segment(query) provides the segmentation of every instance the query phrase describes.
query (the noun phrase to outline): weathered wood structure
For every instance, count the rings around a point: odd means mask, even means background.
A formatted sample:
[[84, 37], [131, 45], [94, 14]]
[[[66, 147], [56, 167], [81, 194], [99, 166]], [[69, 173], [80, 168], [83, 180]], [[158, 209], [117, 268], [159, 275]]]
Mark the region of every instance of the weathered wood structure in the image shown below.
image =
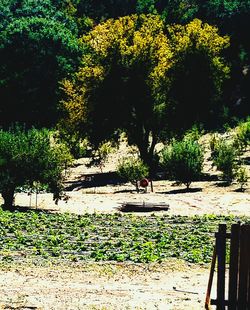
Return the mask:
[[[216, 234], [216, 242], [211, 267], [205, 304], [205, 309], [210, 309], [210, 305], [216, 305], [216, 309], [222, 310], [226, 309], [233, 310], [245, 310], [250, 309], [250, 225], [233, 224], [231, 227], [231, 232], [227, 234], [227, 229], [225, 224], [219, 224], [219, 230]], [[210, 299], [211, 291], [216, 263], [217, 261], [217, 295], [216, 299]], [[227, 238], [230, 242], [229, 251], [229, 268], [226, 268], [226, 263], [227, 257], [226, 250]]]

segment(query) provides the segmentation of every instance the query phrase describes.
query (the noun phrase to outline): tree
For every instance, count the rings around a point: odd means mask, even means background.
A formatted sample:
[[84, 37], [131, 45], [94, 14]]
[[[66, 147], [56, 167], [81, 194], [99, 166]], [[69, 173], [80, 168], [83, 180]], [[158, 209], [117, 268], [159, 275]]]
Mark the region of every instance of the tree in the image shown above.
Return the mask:
[[35, 0], [29, 1], [19, 1], [11, 0], [6, 6], [0, 18], [0, 120], [0, 125], [8, 128], [10, 124], [17, 121], [21, 123], [25, 123], [29, 126], [50, 126], [56, 123], [57, 119], [60, 115], [58, 107], [59, 95], [59, 81], [68, 76], [77, 68], [78, 62], [83, 51], [83, 47], [79, 45], [77, 37], [77, 26], [61, 12], [56, 11], [56, 8], [52, 6], [49, 0], [43, 2]]
[[[137, 145], [139, 150], [141, 159], [150, 167], [152, 167], [155, 144], [161, 139], [169, 121], [168, 116], [172, 103], [169, 99], [169, 92], [172, 86], [173, 77], [170, 73], [190, 50], [202, 51], [210, 61], [210, 68], [213, 73], [212, 75], [219, 87], [228, 69], [220, 56], [221, 51], [228, 45], [228, 37], [220, 37], [216, 28], [195, 20], [186, 26], [173, 26], [165, 29], [164, 24], [160, 17], [155, 15], [132, 15], [115, 20], [111, 19], [106, 22], [95, 27], [87, 36], [81, 40], [89, 46], [91, 53], [82, 59], [82, 64], [72, 81], [65, 80], [63, 86], [66, 97], [63, 103], [68, 114], [63, 124], [71, 130], [79, 133], [86, 132], [91, 142], [96, 145], [110, 137], [121, 129], [127, 133], [129, 144]], [[197, 55], [193, 52], [194, 60]]]
[[41, 130], [31, 129], [27, 131], [26, 130], [16, 127], [8, 131], [0, 130], [0, 192], [4, 200], [4, 209], [13, 210], [14, 194], [17, 188], [17, 187], [24, 186], [33, 187], [34, 182], [38, 182], [44, 185], [47, 185], [49, 190], [53, 192], [56, 201], [62, 196], [63, 184], [62, 186], [63, 176], [62, 172], [67, 166], [71, 159], [65, 148], [55, 143], [52, 144], [50, 135], [47, 130]]

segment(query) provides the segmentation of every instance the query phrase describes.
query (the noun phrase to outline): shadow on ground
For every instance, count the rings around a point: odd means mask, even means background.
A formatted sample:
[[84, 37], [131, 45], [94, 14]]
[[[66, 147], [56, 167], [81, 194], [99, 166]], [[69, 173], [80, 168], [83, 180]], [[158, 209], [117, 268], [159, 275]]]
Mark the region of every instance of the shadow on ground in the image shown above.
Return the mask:
[[84, 188], [99, 187], [109, 185], [118, 185], [125, 181], [121, 178], [121, 176], [120, 178], [116, 172], [108, 172], [106, 173], [85, 174], [84, 174], [80, 176], [80, 179], [78, 180], [65, 182], [65, 191], [70, 191], [79, 190]]
[[202, 188], [192, 188], [186, 189], [188, 188], [184, 188], [182, 189], [173, 190], [162, 192], [155, 192], [158, 194], [174, 194], [189, 193], [199, 192], [202, 191]]

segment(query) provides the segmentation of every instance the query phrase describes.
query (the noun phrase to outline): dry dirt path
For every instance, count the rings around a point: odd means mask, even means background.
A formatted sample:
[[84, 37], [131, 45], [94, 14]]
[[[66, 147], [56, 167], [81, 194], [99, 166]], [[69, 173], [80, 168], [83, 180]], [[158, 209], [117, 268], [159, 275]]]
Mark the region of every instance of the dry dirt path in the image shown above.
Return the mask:
[[[250, 216], [250, 190], [248, 189], [244, 192], [236, 192], [237, 186], [233, 185], [229, 187], [220, 187], [214, 182], [196, 182], [193, 184], [190, 192], [182, 192], [184, 187], [176, 186], [171, 186], [172, 183], [167, 181], [154, 181], [154, 193], [149, 192], [144, 194], [138, 194], [129, 191], [133, 189], [131, 184], [119, 185], [109, 185], [101, 187], [91, 188], [81, 188], [74, 191], [66, 192], [69, 198], [67, 202], [60, 200], [57, 206], [53, 201], [52, 194], [39, 194], [37, 198], [37, 208], [42, 209], [51, 209], [57, 212], [67, 212], [80, 214], [89, 213], [112, 213], [119, 212], [119, 208], [123, 202], [127, 202], [169, 204], [169, 211], [154, 212], [159, 215], [163, 212], [170, 215], [185, 215], [190, 216], [207, 214], [228, 215], [242, 216], [240, 215]], [[31, 197], [24, 193], [16, 194], [15, 201], [16, 205], [36, 208], [36, 198], [34, 193]], [[136, 214], [145, 215], [150, 214], [142, 212]]]
[[108, 263], [102, 264], [87, 264], [82, 266], [62, 267], [30, 267], [26, 266], [12, 268], [0, 271], [0, 310], [2, 304], [2, 309], [44, 309], [49, 310], [54, 309], [58, 310], [81, 309], [98, 309], [102, 310], [115, 309], [119, 310], [128, 309], [145, 309], [149, 310], [158, 309], [167, 310], [174, 309], [178, 310], [189, 309], [203, 309], [205, 294], [209, 272], [207, 268], [188, 264], [178, 261], [172, 260], [163, 264], [136, 265], [134, 264], [112, 264]]

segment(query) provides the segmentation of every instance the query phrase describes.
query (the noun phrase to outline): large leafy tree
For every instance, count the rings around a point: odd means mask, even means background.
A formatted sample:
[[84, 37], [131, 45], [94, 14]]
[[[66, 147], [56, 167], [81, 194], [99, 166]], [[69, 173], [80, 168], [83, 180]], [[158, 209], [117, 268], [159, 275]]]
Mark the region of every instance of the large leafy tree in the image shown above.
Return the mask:
[[58, 200], [62, 194], [63, 187], [62, 183], [63, 179], [63, 171], [69, 162], [71, 157], [67, 153], [67, 149], [55, 143], [51, 144], [51, 138], [49, 132], [45, 130], [41, 130], [31, 129], [27, 131], [20, 128], [14, 128], [8, 131], [0, 130], [0, 192], [4, 200], [4, 209], [13, 210], [14, 196], [16, 189], [21, 186], [33, 187], [35, 181], [43, 185], [46, 185], [50, 191], [54, 193], [54, 199]]
[[[127, 134], [129, 143], [137, 145], [141, 156], [145, 163], [151, 166], [155, 144], [161, 139], [163, 131], [168, 127], [168, 114], [173, 103], [179, 105], [178, 97], [175, 101], [169, 97], [174, 78], [173, 74], [175, 66], [179, 65], [188, 53], [192, 50], [192, 57], [197, 58], [196, 53], [206, 56], [209, 62], [210, 77], [214, 79], [215, 87], [220, 88], [222, 80], [226, 76], [228, 69], [220, 56], [221, 51], [228, 45], [228, 38], [219, 36], [216, 28], [195, 20], [185, 27], [179, 26], [170, 27], [166, 30], [162, 21], [159, 16], [151, 15], [134, 15], [115, 20], [111, 19], [104, 23], [99, 25], [87, 36], [83, 37], [82, 41], [89, 45], [91, 53], [82, 59], [82, 64], [73, 81], [64, 80], [64, 89], [66, 96], [64, 103], [68, 115], [63, 124], [70, 129], [80, 133], [87, 132], [91, 142], [97, 145], [102, 141], [108, 138], [120, 129], [124, 130]], [[185, 103], [190, 106], [190, 101]]]
[[[83, 42], [87, 43], [91, 51], [89, 55], [83, 59], [83, 64], [77, 73], [74, 81], [64, 81], [64, 88], [66, 95], [64, 105], [69, 114], [64, 123], [69, 128], [80, 133], [87, 132], [90, 140], [95, 146], [102, 141], [111, 137], [113, 133], [120, 129], [126, 130], [130, 144], [136, 144], [139, 148], [143, 160], [147, 163], [152, 159], [153, 152], [160, 128], [163, 124], [162, 113], [165, 107], [164, 95], [167, 84], [165, 72], [171, 64], [172, 54], [166, 37], [163, 32], [164, 27], [162, 22], [158, 16], [139, 16], [134, 15], [114, 20], [109, 20], [105, 23], [99, 25], [87, 36], [83, 37]], [[162, 92], [160, 97], [160, 87]]]
[[68, 76], [75, 70], [82, 51], [77, 38], [77, 27], [61, 12], [58, 13], [48, 0], [42, 4], [38, 1], [24, 1], [22, 2], [13, 0], [9, 2], [2, 14], [0, 20], [1, 25], [0, 40], [0, 125], [8, 127], [10, 123], [17, 121], [25, 123], [29, 125], [48, 126], [55, 123], [59, 114], [57, 105], [59, 96], [59, 81], [63, 78]]

